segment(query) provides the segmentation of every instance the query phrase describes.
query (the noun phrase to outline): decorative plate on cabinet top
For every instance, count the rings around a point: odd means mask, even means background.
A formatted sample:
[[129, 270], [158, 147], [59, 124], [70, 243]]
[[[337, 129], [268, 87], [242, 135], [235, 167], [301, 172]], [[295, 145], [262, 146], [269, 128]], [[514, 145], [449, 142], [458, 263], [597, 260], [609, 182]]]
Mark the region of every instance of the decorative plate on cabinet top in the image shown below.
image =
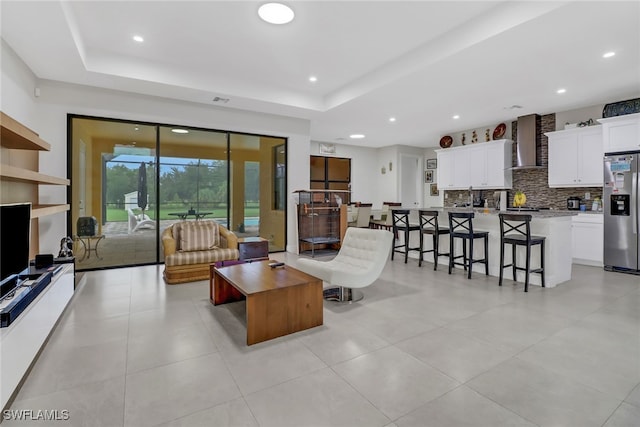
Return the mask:
[[450, 147], [453, 143], [453, 139], [452, 137], [447, 135], [448, 136], [444, 136], [440, 139], [440, 143], [439, 143], [442, 148], [446, 148]]
[[496, 140], [501, 139], [504, 137], [506, 130], [506, 125], [503, 123], [501, 123], [494, 129], [493, 134], [493, 140]]

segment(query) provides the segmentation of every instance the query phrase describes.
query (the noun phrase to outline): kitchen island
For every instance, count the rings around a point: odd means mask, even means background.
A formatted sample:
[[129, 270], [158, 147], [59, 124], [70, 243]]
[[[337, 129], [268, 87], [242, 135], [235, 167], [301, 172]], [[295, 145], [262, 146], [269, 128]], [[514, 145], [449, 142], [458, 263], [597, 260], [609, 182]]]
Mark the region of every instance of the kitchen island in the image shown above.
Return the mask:
[[[571, 279], [572, 257], [572, 217], [580, 211], [566, 211], [544, 210], [536, 212], [521, 212], [532, 216], [531, 231], [533, 235], [546, 237], [545, 248], [545, 281], [546, 287], [552, 287]], [[485, 213], [483, 208], [474, 208], [474, 230], [489, 231], [489, 275], [499, 277], [500, 251], [500, 234], [499, 213], [519, 214], [512, 211], [501, 212], [492, 209]], [[470, 208], [428, 208], [440, 211], [439, 220], [439, 226], [448, 227], [448, 212], [472, 212]], [[449, 253], [449, 237], [446, 233], [440, 237], [439, 246], [440, 253]], [[539, 247], [532, 248], [531, 263], [532, 268], [537, 268], [540, 264], [540, 251]], [[517, 265], [525, 267], [525, 249], [521, 246], [517, 251]], [[473, 264], [474, 278], [484, 274], [484, 264]], [[474, 248], [474, 258], [482, 258], [484, 249], [482, 244], [476, 244]], [[530, 284], [540, 286], [541, 282], [539, 274], [530, 274]], [[505, 264], [511, 264], [511, 254], [510, 245], [506, 245], [505, 254]], [[512, 270], [508, 267], [504, 272], [505, 283], [512, 279]], [[410, 245], [418, 247], [418, 233], [412, 233]], [[413, 209], [410, 219], [411, 223], [418, 223], [418, 211]], [[462, 254], [462, 242], [456, 239], [456, 254]], [[524, 271], [518, 271], [516, 281], [524, 283]], [[448, 265], [448, 258], [440, 257], [439, 264]], [[431, 239], [425, 239], [424, 246], [428, 250], [431, 246]], [[431, 254], [425, 254], [425, 261], [432, 262]], [[451, 274], [461, 274], [457, 271]], [[417, 257], [415, 251], [412, 256]]]

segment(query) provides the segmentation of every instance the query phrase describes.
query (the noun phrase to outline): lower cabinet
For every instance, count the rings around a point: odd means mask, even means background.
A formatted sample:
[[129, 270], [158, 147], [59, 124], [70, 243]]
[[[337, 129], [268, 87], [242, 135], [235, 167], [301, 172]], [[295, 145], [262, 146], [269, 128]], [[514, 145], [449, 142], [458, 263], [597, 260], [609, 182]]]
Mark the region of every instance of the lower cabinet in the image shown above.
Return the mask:
[[63, 270], [53, 277], [50, 283], [9, 326], [0, 329], [0, 349], [2, 364], [2, 374], [0, 378], [0, 407], [4, 408], [14, 392], [18, 387], [28, 369], [55, 326], [59, 318], [74, 294], [74, 264], [63, 264]]
[[572, 218], [572, 253], [573, 263], [578, 264], [596, 266], [603, 266], [603, 250], [604, 246], [603, 225], [603, 214], [578, 214]]

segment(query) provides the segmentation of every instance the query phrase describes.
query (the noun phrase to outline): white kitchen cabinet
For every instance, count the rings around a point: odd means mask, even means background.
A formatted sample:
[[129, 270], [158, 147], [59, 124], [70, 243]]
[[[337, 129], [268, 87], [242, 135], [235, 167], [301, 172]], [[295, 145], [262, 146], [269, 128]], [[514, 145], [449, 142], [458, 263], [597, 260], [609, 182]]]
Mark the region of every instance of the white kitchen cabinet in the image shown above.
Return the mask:
[[438, 166], [437, 171], [437, 180], [439, 189], [449, 189], [453, 186], [453, 182], [455, 171], [454, 156], [452, 151], [443, 151], [438, 153], [437, 154], [437, 162]]
[[572, 217], [572, 253], [573, 263], [578, 264], [603, 267], [603, 249], [604, 245], [603, 226], [603, 214], [594, 213], [592, 214], [579, 214]]
[[602, 167], [602, 161], [604, 153], [602, 141], [602, 126], [593, 126], [591, 127], [578, 128], [546, 133], [549, 139], [548, 147], [549, 153], [549, 159], [548, 182], [550, 187], [574, 187], [603, 186]]
[[474, 145], [469, 151], [469, 163], [470, 185], [477, 189], [488, 189], [511, 188], [512, 184], [511, 161], [512, 156], [511, 149], [511, 141], [507, 140], [502, 140], [491, 143]]
[[440, 189], [448, 190], [465, 189], [472, 187], [476, 189], [492, 189], [511, 188], [512, 184], [511, 157], [512, 140], [498, 140], [489, 142], [445, 149], [436, 150], [438, 161], [438, 185]]
[[597, 120], [602, 123], [604, 153], [610, 153], [628, 151], [635, 151], [640, 150], [640, 113], [626, 115], [601, 119]]

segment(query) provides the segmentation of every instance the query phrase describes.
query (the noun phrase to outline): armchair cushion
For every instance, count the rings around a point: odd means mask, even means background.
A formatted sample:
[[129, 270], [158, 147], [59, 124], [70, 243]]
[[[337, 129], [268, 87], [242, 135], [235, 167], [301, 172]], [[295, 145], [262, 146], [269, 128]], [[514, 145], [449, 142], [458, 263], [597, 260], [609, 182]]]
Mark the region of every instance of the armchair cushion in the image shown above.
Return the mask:
[[178, 241], [179, 251], [185, 252], [198, 251], [204, 251], [217, 248], [220, 243], [218, 224], [212, 221], [195, 221], [180, 223], [178, 229]]

